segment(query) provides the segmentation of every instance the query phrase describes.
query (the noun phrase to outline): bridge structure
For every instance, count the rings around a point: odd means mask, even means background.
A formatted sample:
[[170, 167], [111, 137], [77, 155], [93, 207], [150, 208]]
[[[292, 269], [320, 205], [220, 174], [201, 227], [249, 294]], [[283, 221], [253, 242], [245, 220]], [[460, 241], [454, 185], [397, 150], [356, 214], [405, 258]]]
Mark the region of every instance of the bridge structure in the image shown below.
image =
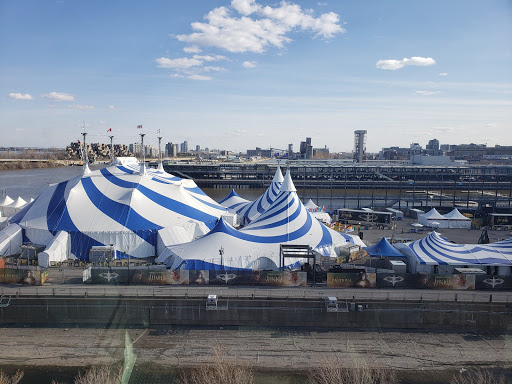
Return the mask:
[[[425, 166], [419, 165], [395, 164], [349, 163], [290, 161], [288, 165], [295, 185], [302, 198], [323, 198], [332, 202], [329, 208], [353, 207], [358, 208], [367, 206], [378, 207], [387, 207], [394, 206], [399, 208], [456, 207], [475, 209], [485, 207], [491, 210], [512, 207], [512, 166], [506, 165]], [[269, 186], [276, 171], [277, 163], [195, 163], [184, 163], [164, 164], [164, 169], [168, 172], [193, 179], [202, 188], [265, 188]]]

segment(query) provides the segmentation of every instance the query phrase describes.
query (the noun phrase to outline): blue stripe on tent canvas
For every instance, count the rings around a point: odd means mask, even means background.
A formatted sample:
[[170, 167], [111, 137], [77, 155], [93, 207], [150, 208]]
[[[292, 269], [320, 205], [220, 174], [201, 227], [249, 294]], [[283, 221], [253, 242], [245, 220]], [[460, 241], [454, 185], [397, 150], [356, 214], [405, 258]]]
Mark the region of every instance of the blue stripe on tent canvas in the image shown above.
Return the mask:
[[220, 211], [226, 213], [228, 209], [216, 203], [213, 203], [205, 201], [200, 198], [195, 196], [192, 193], [191, 197], [192, 197], [201, 203], [208, 206], [212, 208]]
[[299, 239], [308, 233], [312, 225], [312, 219], [309, 214], [306, 221], [303, 226], [292, 232], [286, 234], [273, 236], [261, 236], [248, 234], [243, 232], [243, 228], [241, 231], [238, 231], [229, 227], [224, 223], [224, 225], [217, 225], [214, 229], [204, 236], [205, 237], [217, 232], [223, 232], [241, 240], [257, 243], [264, 243], [268, 244], [277, 243], [283, 243]]
[[441, 265], [447, 265], [448, 263], [440, 259], [439, 259], [426, 250], [421, 240], [420, 240], [410, 245], [410, 247], [412, 250], [416, 255], [420, 261], [420, 264], [426, 264], [426, 261], [422, 258], [420, 256], [414, 249], [414, 246], [418, 246], [427, 256]]
[[[285, 224], [288, 223], [292, 222], [294, 220], [300, 215], [301, 211], [301, 206], [297, 204], [297, 209], [291, 214], [293, 215], [288, 216], [283, 219], [271, 223], [253, 227], [252, 226], [245, 229], [246, 230], [257, 230], [262, 229], [275, 228]], [[293, 203], [293, 198], [292, 200], [288, 206], [289, 208]], [[260, 220], [254, 223], [259, 223], [262, 221]], [[288, 209], [284, 206], [283, 210], [284, 210]], [[279, 211], [276, 215], [280, 213]]]
[[240, 202], [228, 207], [228, 209], [234, 210], [237, 207], [244, 204], [248, 204], [244, 202]]
[[[175, 269], [196, 270], [211, 270], [220, 271], [224, 270], [229, 271], [253, 271], [249, 268], [232, 267], [228, 265], [222, 265], [201, 260], [195, 259], [189, 259], [184, 261]], [[300, 261], [298, 261], [288, 265], [286, 265], [281, 269], [291, 269], [296, 268], [300, 266]], [[191, 276], [190, 281], [191, 285], [193, 278]]]
[[[430, 236], [426, 238], [426, 242], [431, 242], [433, 245], [429, 244], [431, 248], [440, 253], [446, 258], [452, 260], [465, 262], [477, 264], [491, 264], [495, 263], [508, 264], [512, 264], [512, 262], [505, 257], [500, 258], [494, 257], [484, 257], [486, 256], [479, 257], [478, 252], [495, 253], [500, 254], [502, 253], [496, 250], [482, 248], [478, 246], [473, 248], [470, 250], [464, 249], [460, 251], [454, 248], [464, 248], [464, 245], [449, 244], [444, 244], [438, 240], [434, 241], [431, 241]], [[452, 254], [464, 255], [464, 254], [473, 256], [476, 260], [472, 259], [468, 259], [458, 258], [451, 255]], [[451, 254], [444, 254], [442, 251], [447, 252]]]
[[110, 199], [99, 190], [90, 178], [82, 178], [81, 182], [86, 193], [91, 203], [92, 203], [104, 214], [128, 229], [133, 231], [142, 230], [158, 230], [164, 228], [148, 220], [135, 211], [133, 208], [128, 205], [123, 204]]
[[9, 222], [19, 224], [20, 222], [28, 211], [32, 206], [36, 200], [32, 201], [34, 202], [29, 203], [19, 211], [9, 218]]
[[193, 187], [184, 187], [184, 189], [192, 193], [198, 194], [201, 195], [208, 196], [197, 186]]
[[[287, 203], [288, 196], [289, 198], [289, 193], [283, 193], [283, 195], [277, 200], [275, 202], [270, 209], [269, 209], [256, 219], [255, 222], [260, 222], [276, 216], [290, 208], [294, 204], [295, 200], [295, 196], [290, 196], [293, 198]], [[281, 206], [284, 202], [285, 206]], [[300, 204], [299, 207], [300, 209]]]
[[[327, 227], [326, 227], [322, 224], [318, 223], [322, 228], [323, 235], [322, 238], [315, 248], [321, 248], [327, 246], [333, 247], [332, 246], [332, 237]], [[326, 256], [330, 256], [328, 255], [323, 255]]]
[[106, 245], [86, 235], [79, 230], [71, 219], [66, 206], [63, 211], [57, 228], [51, 231], [52, 235], [56, 235], [58, 231], [63, 230], [69, 233], [70, 237], [71, 253], [75, 255], [78, 259], [83, 260], [88, 260], [89, 256], [89, 251], [92, 246], [103, 246]]
[[116, 168], [128, 174], [133, 174], [137, 171], [124, 167], [126, 166], [118, 166], [120, 165], [116, 166]]
[[64, 211], [66, 207], [66, 201], [64, 196], [68, 181], [60, 182], [56, 187], [48, 204], [46, 217], [47, 225], [48, 230], [53, 233], [58, 227], [62, 216]]
[[214, 225], [217, 219], [217, 217], [207, 214], [195, 208], [189, 206], [185, 204], [162, 195], [140, 184], [125, 181], [112, 174], [104, 168], [102, 172], [110, 182], [120, 187], [127, 188], [135, 188], [140, 191], [143, 195], [159, 205], [165, 208], [192, 219], [203, 222], [211, 229]]
[[221, 204], [226, 201], [233, 197], [239, 197], [234, 190], [235, 189], [232, 189], [228, 196], [223, 199], [219, 201], [219, 204]]

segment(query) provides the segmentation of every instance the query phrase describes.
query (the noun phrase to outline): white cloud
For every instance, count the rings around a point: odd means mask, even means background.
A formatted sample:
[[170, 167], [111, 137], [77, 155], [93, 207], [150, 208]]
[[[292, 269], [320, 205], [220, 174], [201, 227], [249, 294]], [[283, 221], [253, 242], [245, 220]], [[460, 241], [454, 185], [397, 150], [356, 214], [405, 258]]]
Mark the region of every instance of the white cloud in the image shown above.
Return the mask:
[[32, 96], [30, 94], [14, 93], [9, 93], [9, 98], [17, 100], [32, 100]]
[[188, 46], [182, 49], [186, 53], [199, 53], [203, 51], [199, 48], [200, 47], [195, 46]]
[[397, 60], [393, 59], [389, 60], [380, 60], [376, 63], [376, 67], [380, 69], [391, 70], [395, 70], [400, 69], [406, 66], [428, 66], [435, 65], [436, 61], [432, 58], [416, 57], [412, 57], [410, 58], [404, 58], [401, 60]]
[[196, 74], [188, 76], [189, 79], [196, 80], [205, 81], [212, 80], [212, 77]]
[[193, 58], [197, 60], [201, 60], [209, 62], [212, 61], [227, 60], [227, 57], [220, 55], [194, 55]]
[[256, 62], [252, 61], [246, 61], [242, 63], [242, 66], [245, 68], [255, 68], [256, 66]]
[[417, 93], [415, 94], [426, 96], [436, 95], [442, 93], [439, 91], [431, 91], [419, 90], [414, 92]]
[[444, 72], [442, 73], [440, 73], [439, 76], [448, 76], [448, 74]]
[[202, 65], [203, 61], [192, 58], [188, 58], [182, 57], [184, 58], [171, 59], [162, 57], [157, 59], [156, 60], [158, 66], [162, 68], [183, 69], [192, 67]]
[[311, 11], [305, 12], [299, 5], [282, 1], [278, 7], [263, 6], [258, 4], [253, 0], [232, 0], [231, 7], [243, 16], [239, 18], [232, 16], [231, 11], [228, 7], [219, 7], [212, 10], [205, 16], [206, 22], [195, 22], [191, 24], [194, 33], [177, 35], [176, 38], [180, 41], [198, 46], [206, 46], [220, 48], [233, 53], [254, 52], [259, 53], [263, 52], [270, 46], [280, 48], [292, 40], [286, 35], [294, 29], [310, 31], [319, 36], [330, 38], [337, 34], [345, 31], [339, 24], [339, 16], [333, 12], [321, 14], [317, 19], [311, 15]]
[[74, 101], [75, 99], [73, 95], [65, 93], [51, 92], [52, 93], [42, 95], [42, 97], [56, 101]]
[[88, 105], [68, 105], [68, 108], [72, 109], [85, 110], [90, 110], [94, 109], [94, 106]]
[[215, 66], [206, 66], [201, 69], [207, 72], [216, 71], [224, 71], [225, 69], [226, 68]]

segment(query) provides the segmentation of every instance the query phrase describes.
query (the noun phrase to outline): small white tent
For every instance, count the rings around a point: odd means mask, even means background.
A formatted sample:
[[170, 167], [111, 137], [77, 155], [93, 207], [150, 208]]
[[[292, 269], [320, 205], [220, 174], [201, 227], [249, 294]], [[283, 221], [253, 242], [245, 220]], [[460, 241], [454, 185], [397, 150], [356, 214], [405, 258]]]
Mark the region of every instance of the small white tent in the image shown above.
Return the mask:
[[4, 211], [4, 207], [7, 205], [14, 203], [14, 200], [12, 199], [7, 195], [6, 195], [0, 199], [0, 213], [2, 213], [5, 217]]
[[0, 256], [9, 256], [19, 254], [21, 251], [21, 246], [23, 242], [22, 228], [16, 224], [10, 224], [0, 232]]
[[3, 208], [3, 212], [5, 216], [11, 216], [21, 210], [27, 203], [25, 200], [20, 197], [18, 197], [18, 198], [8, 205], [4, 206]]
[[70, 253], [71, 245], [70, 235], [64, 231], [59, 231], [52, 241], [49, 244], [44, 251], [38, 253], [38, 265], [42, 267], [46, 268], [55, 263], [60, 263], [69, 259], [73, 258]]
[[428, 212], [419, 216], [418, 217], [418, 223], [422, 224], [422, 225], [430, 227], [443, 228], [448, 228], [449, 221], [434, 208], [433, 208]]
[[316, 211], [318, 208], [318, 207], [310, 198], [304, 205], [305, 208], [310, 212]]
[[450, 212], [443, 216], [449, 220], [449, 228], [463, 228], [470, 229], [471, 227], [471, 219], [468, 218], [459, 212], [457, 208], [455, 208]]

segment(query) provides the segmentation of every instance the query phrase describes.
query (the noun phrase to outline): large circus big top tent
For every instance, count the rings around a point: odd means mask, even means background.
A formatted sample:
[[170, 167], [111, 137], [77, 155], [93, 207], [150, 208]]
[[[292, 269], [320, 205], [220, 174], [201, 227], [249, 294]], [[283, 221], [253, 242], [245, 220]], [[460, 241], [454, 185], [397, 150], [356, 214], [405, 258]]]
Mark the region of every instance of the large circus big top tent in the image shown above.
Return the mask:
[[[129, 256], [137, 258], [156, 256], [157, 241], [173, 238], [169, 235], [161, 237], [159, 231], [164, 231], [177, 227], [189, 227], [194, 224], [206, 228], [204, 232], [214, 227], [219, 218], [223, 217], [233, 222], [233, 215], [202, 192], [193, 181], [179, 178], [160, 170], [147, 169], [140, 166], [135, 158], [115, 159], [111, 166], [91, 172], [86, 165], [83, 175], [61, 183], [52, 185], [45, 189], [37, 199], [11, 218], [9, 233], [18, 233], [22, 230], [23, 240], [50, 247], [60, 231], [68, 233], [70, 237], [70, 253], [80, 259], [87, 259], [91, 246], [112, 245], [116, 248], [118, 257]], [[0, 255], [5, 253], [0, 246]]]
[[[173, 269], [278, 269], [280, 265], [280, 244], [301, 245], [308, 245], [317, 253], [324, 256], [336, 256], [335, 247], [354, 243], [352, 237], [332, 230], [320, 223], [311, 216], [300, 200], [290, 176], [288, 170], [279, 191], [273, 202], [252, 221], [242, 229], [238, 231], [220, 219], [214, 229], [204, 236], [189, 243], [171, 246], [167, 246], [167, 251], [161, 253], [157, 260], [164, 263]], [[303, 260], [297, 259], [287, 259], [285, 267], [297, 266]]]

